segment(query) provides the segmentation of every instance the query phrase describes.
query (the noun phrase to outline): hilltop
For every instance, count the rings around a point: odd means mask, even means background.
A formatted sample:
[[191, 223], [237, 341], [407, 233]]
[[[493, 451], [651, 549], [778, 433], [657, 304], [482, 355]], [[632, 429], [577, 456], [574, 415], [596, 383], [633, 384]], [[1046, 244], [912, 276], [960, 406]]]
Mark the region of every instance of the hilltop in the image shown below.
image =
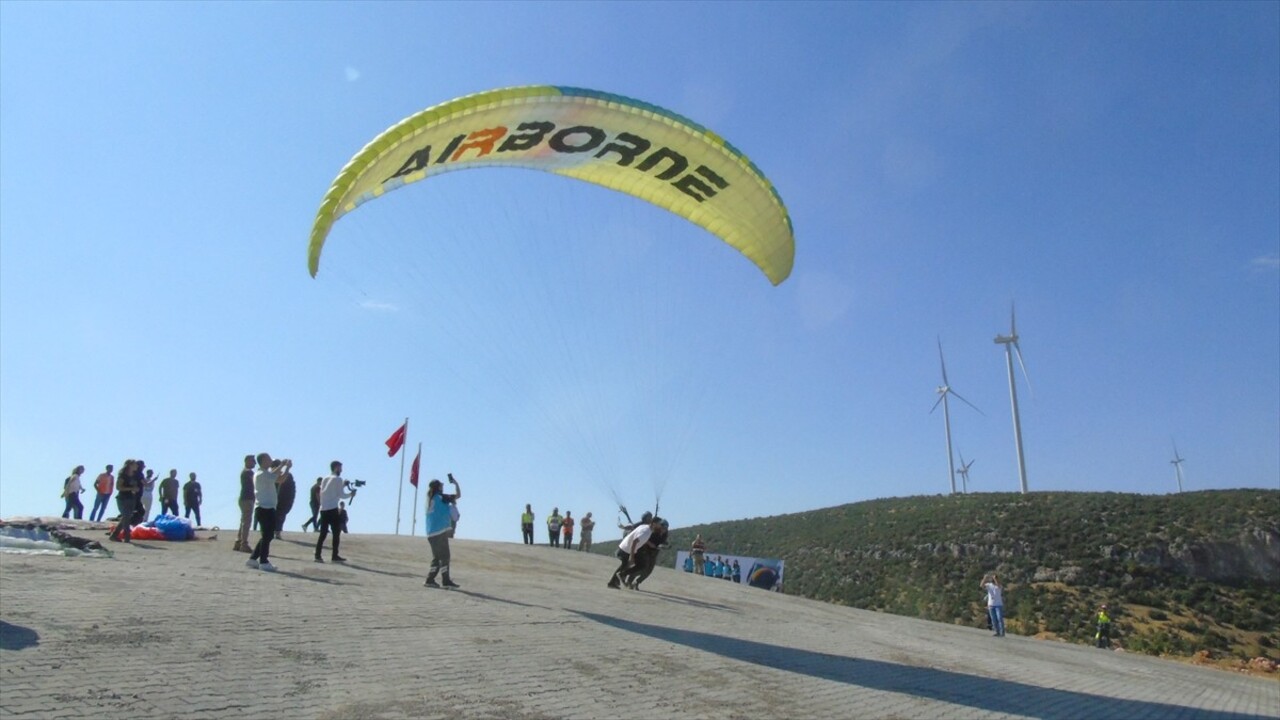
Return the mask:
[[785, 593], [837, 604], [967, 626], [985, 626], [985, 608], [979, 582], [985, 572], [998, 572], [1004, 584], [1008, 632], [1078, 643], [1092, 642], [1096, 609], [1101, 602], [1111, 605], [1116, 644], [1129, 651], [1240, 665], [1253, 658], [1280, 659], [1280, 591], [1280, 491], [1228, 490], [1154, 496], [1114, 493], [979, 494], [881, 499], [802, 513], [680, 528], [672, 532], [671, 547], [685, 549], [699, 532], [713, 552], [785, 559]]

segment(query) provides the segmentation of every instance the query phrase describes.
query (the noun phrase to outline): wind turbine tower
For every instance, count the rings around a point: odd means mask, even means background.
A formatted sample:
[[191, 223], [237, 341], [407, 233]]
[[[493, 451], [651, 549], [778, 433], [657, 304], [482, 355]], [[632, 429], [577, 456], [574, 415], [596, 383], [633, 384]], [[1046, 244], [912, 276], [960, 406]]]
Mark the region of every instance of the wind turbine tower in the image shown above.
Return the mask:
[[1183, 475], [1182, 464], [1185, 460], [1180, 457], [1176, 447], [1176, 441], [1173, 445], [1174, 455], [1174, 459], [1170, 461], [1175, 468], [1175, 475], [1179, 494], [1183, 492]]
[[959, 452], [961, 467], [956, 472], [962, 477], [962, 488], [964, 493], [967, 494], [967, 478], [970, 466], [976, 461], [971, 460], [966, 463], [963, 458], [963, 454]]
[[945, 362], [939, 337], [938, 346], [943, 384], [935, 390], [940, 396], [931, 410], [931, 414], [937, 408], [938, 404], [943, 404], [944, 414], [951, 494], [956, 494], [956, 485], [955, 481], [956, 473], [952, 448], [951, 428], [950, 427], [948, 395], [954, 395], [960, 400], [982, 414], [978, 408], [950, 388], [945, 367]]
[[1013, 355], [1016, 354], [1029, 388], [1030, 382], [1023, 360], [1018, 342], [1019, 337], [1016, 331], [1016, 317], [1015, 308], [1011, 303], [1011, 329], [1009, 335], [996, 335], [994, 342], [1005, 346], [1015, 439], [1020, 481], [1020, 489], [1023, 494], [1028, 493], [1028, 487], [1022, 436], [1013, 362]]

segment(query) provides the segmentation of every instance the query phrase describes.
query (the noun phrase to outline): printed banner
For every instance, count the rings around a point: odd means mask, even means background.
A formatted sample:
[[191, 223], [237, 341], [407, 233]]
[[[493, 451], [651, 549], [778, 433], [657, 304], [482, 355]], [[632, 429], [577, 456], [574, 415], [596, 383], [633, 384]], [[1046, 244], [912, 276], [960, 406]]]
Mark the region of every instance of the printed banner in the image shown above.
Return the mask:
[[[762, 589], [780, 592], [782, 587], [784, 567], [784, 560], [772, 558], [760, 558], [705, 552], [704, 557], [703, 577], [722, 581], [726, 580]], [[691, 574], [698, 574], [691, 553], [687, 551], [676, 551], [675, 568]]]

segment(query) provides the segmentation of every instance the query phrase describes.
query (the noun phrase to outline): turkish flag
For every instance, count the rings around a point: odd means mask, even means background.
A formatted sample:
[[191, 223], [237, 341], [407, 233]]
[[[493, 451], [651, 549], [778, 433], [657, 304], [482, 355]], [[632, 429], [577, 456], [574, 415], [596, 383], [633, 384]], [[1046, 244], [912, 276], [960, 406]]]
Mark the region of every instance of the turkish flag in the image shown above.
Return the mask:
[[419, 483], [420, 453], [420, 449], [412, 463], [409, 482], [416, 488], [418, 487]]
[[407, 433], [407, 420], [403, 425], [394, 432], [385, 442], [388, 449], [388, 457], [393, 457], [403, 447]]

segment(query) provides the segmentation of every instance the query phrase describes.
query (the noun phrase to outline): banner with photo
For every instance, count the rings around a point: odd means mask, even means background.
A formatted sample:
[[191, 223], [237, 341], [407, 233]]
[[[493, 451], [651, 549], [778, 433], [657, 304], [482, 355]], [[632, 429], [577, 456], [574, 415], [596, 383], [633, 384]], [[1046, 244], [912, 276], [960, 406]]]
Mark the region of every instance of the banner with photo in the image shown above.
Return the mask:
[[[780, 592], [782, 587], [784, 567], [784, 561], [780, 559], [748, 557], [707, 552], [704, 556], [703, 576], [709, 579], [735, 582], [753, 587]], [[697, 574], [690, 551], [676, 551], [675, 568], [691, 574]]]

